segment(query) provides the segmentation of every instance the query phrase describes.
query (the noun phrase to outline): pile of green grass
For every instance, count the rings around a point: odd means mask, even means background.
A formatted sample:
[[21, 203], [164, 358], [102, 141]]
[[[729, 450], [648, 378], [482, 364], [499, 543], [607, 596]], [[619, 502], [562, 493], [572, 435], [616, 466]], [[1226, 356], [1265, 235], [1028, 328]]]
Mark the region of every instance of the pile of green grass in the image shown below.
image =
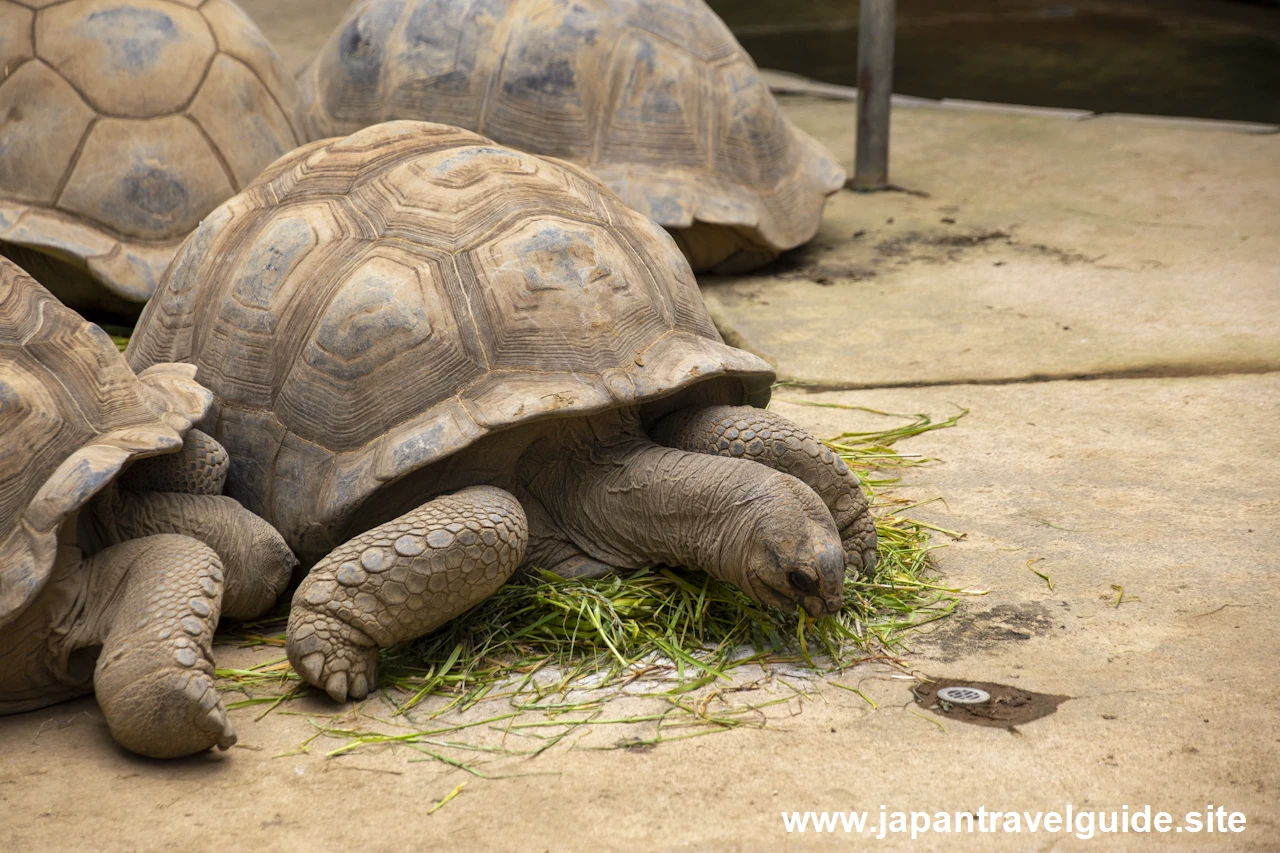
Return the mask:
[[[951, 613], [960, 592], [934, 583], [929, 530], [952, 533], [896, 514], [915, 506], [891, 496], [901, 469], [933, 461], [897, 453], [893, 445], [910, 436], [955, 425], [964, 411], [938, 422], [925, 415], [895, 415], [858, 407], [790, 400], [800, 404], [855, 409], [899, 422], [884, 429], [844, 433], [823, 442], [849, 464], [871, 496], [879, 538], [877, 567], [870, 577], [846, 578], [844, 609], [819, 621], [760, 605], [731, 584], [684, 569], [654, 568], [624, 576], [599, 579], [567, 579], [535, 571], [424, 638], [382, 653], [379, 682], [381, 696], [402, 715], [433, 697], [432, 707], [420, 706], [413, 717], [432, 719], [497, 699], [506, 699], [514, 713], [534, 709], [546, 712], [596, 711], [605, 697], [640, 679], [670, 684], [663, 694], [688, 719], [682, 724], [711, 727], [696, 733], [723, 730], [745, 723], [745, 710], [727, 710], [714, 720], [678, 700], [681, 695], [705, 686], [727, 685], [736, 669], [749, 664], [785, 663], [812, 668], [815, 674], [839, 670], [869, 659], [892, 659], [907, 631]], [[267, 712], [306, 690], [282, 657], [249, 670], [219, 670], [223, 689], [244, 691], [251, 697], [228, 707], [267, 703]], [[396, 734], [321, 726], [318, 732], [347, 741], [335, 754], [361, 744], [395, 742], [421, 745], [439, 734], [475, 723]], [[227, 639], [247, 644], [283, 645], [283, 616], [262, 623], [237, 626]], [[561, 726], [606, 722], [635, 723], [642, 718], [600, 719], [597, 713], [587, 719], [546, 723]], [[508, 720], [509, 713], [480, 722]]]

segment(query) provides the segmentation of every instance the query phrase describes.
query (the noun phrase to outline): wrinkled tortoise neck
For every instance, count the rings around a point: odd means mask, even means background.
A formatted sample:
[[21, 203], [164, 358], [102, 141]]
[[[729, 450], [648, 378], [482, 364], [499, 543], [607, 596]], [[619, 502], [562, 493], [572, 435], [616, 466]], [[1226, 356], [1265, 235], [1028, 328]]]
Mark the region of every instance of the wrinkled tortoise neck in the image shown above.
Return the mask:
[[662, 564], [700, 569], [750, 591], [754, 588], [745, 571], [750, 549], [766, 520], [793, 510], [788, 503], [790, 492], [777, 481], [785, 476], [753, 462], [687, 452], [657, 445], [642, 433], [635, 412], [622, 410], [568, 424], [558, 434], [535, 443], [522, 458], [518, 475], [523, 487], [534, 495], [568, 536], [594, 558], [622, 569]]

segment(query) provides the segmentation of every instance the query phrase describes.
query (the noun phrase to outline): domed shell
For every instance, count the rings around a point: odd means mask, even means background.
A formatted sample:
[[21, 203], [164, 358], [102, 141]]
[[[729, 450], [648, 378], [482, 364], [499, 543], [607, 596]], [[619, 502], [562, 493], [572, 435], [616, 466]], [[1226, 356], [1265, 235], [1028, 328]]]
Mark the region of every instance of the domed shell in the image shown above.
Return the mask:
[[75, 307], [100, 307], [135, 314], [153, 290], [179, 243], [214, 207], [249, 183], [258, 171], [302, 141], [303, 129], [296, 87], [275, 52], [249, 18], [231, 0], [66, 0], [58, 3], [0, 0], [0, 62], [7, 71], [0, 79], [0, 252], [18, 260]]
[[842, 187], [846, 176], [829, 152], [785, 118], [749, 56], [703, 0], [367, 0], [355, 4], [300, 80], [311, 138], [344, 134], [383, 120], [414, 119], [454, 124], [533, 153], [567, 159], [589, 169], [631, 207], [671, 230], [696, 270], [737, 271], [762, 264], [780, 252], [810, 240], [817, 231], [826, 197]]
[[382, 487], [449, 456], [487, 434], [548, 417], [580, 415], [656, 400], [713, 377], [729, 377], [739, 401], [765, 401], [775, 373], [762, 359], [723, 344], [707, 313], [690, 269], [667, 233], [622, 204], [590, 175], [572, 165], [515, 151], [457, 127], [394, 121], [300, 149], [268, 168], [254, 185], [216, 210], [188, 239], [138, 324], [126, 355], [136, 369], [161, 361], [190, 360], [218, 402], [214, 433], [233, 459], [226, 492], [272, 523], [303, 558], [325, 554], [359, 505]]
[[193, 421], [203, 416], [212, 397], [193, 380], [195, 370], [191, 365], [161, 364], [136, 377], [102, 329], [84, 321], [10, 261], [0, 258], [0, 626], [16, 616], [44, 585], [53, 566], [59, 529], [65, 520], [103, 488], [132, 460], [178, 450]]

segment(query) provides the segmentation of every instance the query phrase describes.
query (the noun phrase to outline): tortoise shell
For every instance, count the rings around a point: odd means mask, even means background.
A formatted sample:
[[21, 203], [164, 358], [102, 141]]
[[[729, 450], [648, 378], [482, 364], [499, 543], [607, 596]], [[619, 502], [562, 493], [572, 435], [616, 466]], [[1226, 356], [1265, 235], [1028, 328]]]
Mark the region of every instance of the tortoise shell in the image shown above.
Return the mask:
[[105, 307], [134, 314], [152, 291], [180, 242], [210, 210], [243, 187], [264, 167], [300, 142], [303, 132], [295, 85], [274, 51], [250, 19], [230, 0], [65, 0], [0, 0], [0, 247], [0, 252], [16, 259], [76, 307]]
[[178, 450], [193, 421], [203, 416], [212, 397], [193, 380], [195, 369], [190, 365], [161, 364], [136, 377], [105, 332], [80, 318], [13, 263], [0, 257], [0, 626], [17, 616], [44, 585], [52, 571], [61, 524], [112, 481], [132, 460]]
[[[829, 152], [786, 119], [752, 61], [720, 19], [702, 0], [368, 0], [356, 3], [299, 81], [312, 139], [349, 133], [363, 126], [391, 119], [414, 119], [458, 125], [532, 153], [566, 159], [588, 169], [634, 209], [671, 230], [697, 270], [729, 265], [725, 272], [755, 266], [814, 237], [826, 197], [843, 186], [845, 174]], [[739, 239], [753, 247], [732, 257]]]
[[570, 164], [513, 151], [459, 128], [415, 122], [391, 122], [301, 148], [274, 164], [250, 187], [218, 208], [187, 240], [143, 314], [126, 354], [135, 369], [173, 359], [193, 362], [217, 400], [210, 430], [232, 457], [226, 492], [272, 523], [304, 560], [322, 556], [346, 538], [348, 519], [377, 491], [494, 433], [533, 421], [645, 404], [719, 376], [737, 402], [765, 402], [774, 374], [768, 363], [722, 342], [706, 310], [689, 266], [667, 233], [625, 206], [588, 173]]

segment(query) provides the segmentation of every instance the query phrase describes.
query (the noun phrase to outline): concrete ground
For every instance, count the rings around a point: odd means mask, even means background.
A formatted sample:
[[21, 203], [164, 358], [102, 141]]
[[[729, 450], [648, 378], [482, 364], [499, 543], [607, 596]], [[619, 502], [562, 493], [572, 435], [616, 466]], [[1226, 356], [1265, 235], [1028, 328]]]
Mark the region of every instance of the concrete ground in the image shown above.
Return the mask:
[[[312, 696], [255, 722], [260, 707], [233, 712], [242, 743], [230, 751], [167, 764], [135, 759], [113, 746], [91, 699], [0, 721], [0, 850], [260, 849], [265, 850], [747, 850], [852, 848], [997, 850], [1148, 849], [1277, 850], [1280, 846], [1279, 584], [1280, 450], [1280, 137], [1104, 120], [918, 108], [895, 114], [893, 180], [912, 192], [834, 196], [818, 240], [761, 276], [705, 281], [704, 292], [728, 338], [775, 360], [783, 374], [810, 387], [780, 389], [776, 409], [826, 436], [866, 423], [862, 413], [787, 402], [832, 402], [939, 416], [970, 408], [958, 427], [911, 438], [898, 449], [944, 460], [908, 473], [905, 494], [931, 502], [911, 514], [965, 537], [937, 536], [943, 583], [988, 593], [966, 597], [958, 613], [915, 637], [905, 667], [918, 675], [991, 681], [1070, 698], [1051, 716], [1008, 730], [939, 719], [911, 703], [913, 681], [892, 668], [867, 665], [831, 679], [868, 695], [795, 679], [811, 696], [775, 706], [766, 725], [639, 750], [596, 750], [618, 736], [605, 730], [532, 758], [497, 762], [491, 779], [472, 777], [408, 750], [374, 746], [337, 759], [323, 754], [341, 741], [316, 740], [309, 754], [295, 750], [335, 708]], [[1219, 806], [1248, 818], [1242, 833], [1094, 836], [1037, 833], [873, 838], [880, 811], [1047, 811], [1078, 808], [1183, 813]], [[851, 164], [853, 111], [849, 103], [789, 100], [785, 110]], [[305, 29], [281, 2], [244, 3], [286, 50], [301, 51], [346, 3], [317, 3]], [[872, 827], [861, 837], [786, 833], [780, 811], [868, 810]], [[272, 660], [280, 652], [218, 648], [224, 666]], [[649, 700], [621, 699], [605, 715], [637, 714]], [[787, 695], [776, 680], [732, 701]], [[465, 780], [463, 792], [432, 815], [427, 811]]]
[[[779, 264], [774, 274], [711, 282], [703, 289], [708, 303], [737, 342], [772, 359], [784, 376], [822, 385], [865, 386], [1007, 381], [1111, 375], [1191, 375], [1272, 370], [1280, 354], [1280, 170], [1275, 167], [1280, 136], [1203, 130], [1190, 125], [1097, 118], [1083, 121], [1043, 115], [920, 108], [896, 111], [892, 139], [892, 181], [907, 191], [868, 196], [845, 192], [832, 197], [817, 239]], [[849, 159], [855, 109], [815, 99], [788, 103], [792, 119]]]

